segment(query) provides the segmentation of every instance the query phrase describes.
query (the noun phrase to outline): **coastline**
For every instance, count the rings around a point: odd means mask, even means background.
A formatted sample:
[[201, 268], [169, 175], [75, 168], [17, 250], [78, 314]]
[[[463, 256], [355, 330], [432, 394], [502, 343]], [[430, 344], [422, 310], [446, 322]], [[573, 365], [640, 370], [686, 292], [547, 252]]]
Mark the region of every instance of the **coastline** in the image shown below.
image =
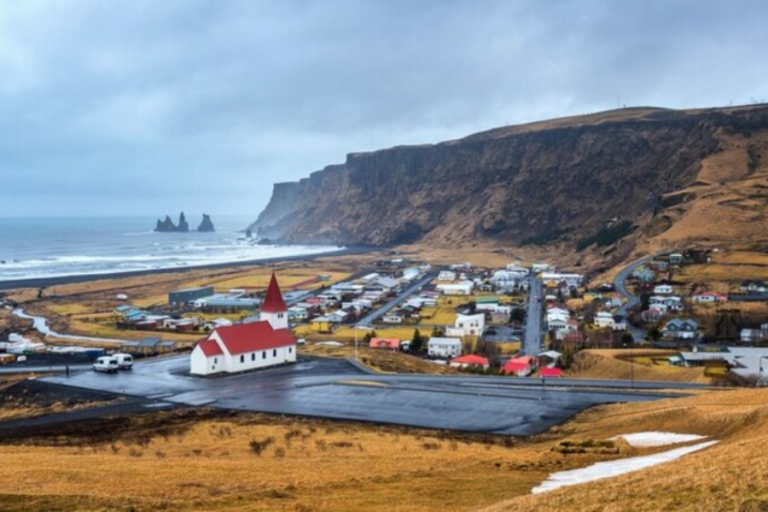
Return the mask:
[[6, 280], [0, 280], [0, 291], [24, 288], [36, 288], [60, 285], [80, 283], [110, 279], [117, 279], [159, 274], [174, 273], [197, 270], [229, 268], [302, 260], [312, 260], [323, 257], [357, 255], [378, 249], [370, 246], [353, 246], [338, 250], [306, 255], [284, 256], [229, 262], [166, 268], [129, 271], [60, 276]]

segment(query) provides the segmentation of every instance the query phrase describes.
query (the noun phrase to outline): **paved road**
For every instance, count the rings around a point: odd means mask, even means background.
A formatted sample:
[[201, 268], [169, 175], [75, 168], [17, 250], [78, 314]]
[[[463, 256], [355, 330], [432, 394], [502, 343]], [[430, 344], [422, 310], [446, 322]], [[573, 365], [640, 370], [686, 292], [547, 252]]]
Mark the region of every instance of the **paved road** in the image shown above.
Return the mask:
[[535, 356], [542, 352], [542, 285], [540, 280], [534, 277], [530, 277], [529, 282], [527, 301], [527, 310], [525, 332], [521, 354], [531, 356]]
[[387, 375], [371, 374], [343, 360], [304, 358], [295, 365], [232, 376], [213, 378], [198, 378], [188, 375], [188, 358], [184, 356], [135, 364], [134, 371], [108, 375], [90, 371], [77, 373], [70, 378], [48, 377], [42, 381], [136, 396], [167, 404], [178, 404], [371, 422], [408, 425], [420, 427], [526, 436], [539, 433], [594, 405], [617, 402], [649, 401], [677, 395], [650, 390], [632, 391], [613, 389], [605, 382], [593, 381], [594, 389], [584, 388], [578, 383], [562, 381], [542, 384], [533, 380], [493, 377], [422, 375]]
[[404, 302], [421, 288], [435, 278], [438, 274], [438, 270], [434, 270], [424, 275], [426, 276], [402, 291], [393, 299], [369, 314], [355, 324], [358, 327], [368, 327], [374, 322], [399, 305]]
[[[625, 317], [627, 316], [629, 311], [635, 307], [640, 303], [640, 298], [629, 291], [626, 286], [626, 281], [629, 277], [636, 269], [652, 260], [654, 256], [647, 256], [631, 263], [618, 272], [614, 280], [614, 286], [615, 290], [627, 299], [624, 305], [619, 308], [616, 313]], [[645, 339], [646, 335], [645, 330], [632, 324], [627, 321], [627, 326], [635, 341], [641, 341]]]

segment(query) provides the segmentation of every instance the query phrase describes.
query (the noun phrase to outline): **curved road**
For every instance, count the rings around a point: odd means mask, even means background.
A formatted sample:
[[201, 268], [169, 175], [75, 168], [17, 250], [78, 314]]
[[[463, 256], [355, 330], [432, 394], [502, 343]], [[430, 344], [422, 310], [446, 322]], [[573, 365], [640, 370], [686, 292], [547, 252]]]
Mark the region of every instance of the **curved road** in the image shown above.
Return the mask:
[[[628, 311], [637, 306], [640, 302], [640, 298], [629, 291], [626, 286], [626, 281], [631, 274], [638, 268], [653, 259], [656, 255], [650, 255], [633, 262], [619, 271], [614, 280], [614, 289], [627, 299], [626, 303], [621, 306], [615, 313], [627, 317]], [[627, 326], [635, 341], [641, 341], [645, 339], [646, 334], [645, 330], [632, 324], [627, 320]]]

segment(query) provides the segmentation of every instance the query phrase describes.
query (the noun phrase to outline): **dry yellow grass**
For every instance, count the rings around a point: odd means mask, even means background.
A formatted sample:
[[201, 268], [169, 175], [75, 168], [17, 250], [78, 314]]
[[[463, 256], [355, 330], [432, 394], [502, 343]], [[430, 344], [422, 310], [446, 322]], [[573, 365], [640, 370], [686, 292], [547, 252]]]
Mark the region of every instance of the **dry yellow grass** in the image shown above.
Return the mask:
[[[134, 508], [142, 510], [216, 510], [345, 512], [370, 511], [430, 511], [440, 502], [442, 511], [466, 511], [524, 493], [545, 475], [550, 455], [543, 449], [510, 448], [501, 441], [482, 442], [477, 436], [461, 437], [435, 432], [312, 421], [286, 420], [246, 414], [238, 418], [196, 421], [186, 431], [163, 436], [153, 434], [129, 440], [89, 444], [85, 446], [0, 446], [0, 495], [5, 503], [16, 502], [19, 511], [41, 509], [39, 500], [54, 499], [58, 509], [103, 510]], [[253, 442], [266, 445], [259, 455], [251, 446]]]
[[629, 404], [600, 407], [579, 415], [575, 420], [551, 431], [546, 437], [563, 437], [603, 439], [624, 433], [658, 430], [705, 435], [722, 441], [715, 446], [667, 464], [635, 473], [533, 496], [529, 495], [489, 507], [484, 512], [518, 512], [548, 510], [565, 510], [577, 512], [622, 512], [630, 510], [640, 512], [673, 511], [760, 511], [768, 507], [768, 391], [764, 390], [716, 391], [685, 399], [637, 404]]
[[676, 353], [669, 351], [647, 349], [625, 350], [607, 350], [593, 349], [579, 352], [575, 355], [573, 364], [564, 374], [569, 377], [604, 379], [617, 379], [654, 380], [677, 382], [693, 382], [708, 383], [712, 380], [705, 376], [705, 368], [686, 368], [652, 363], [651, 358], [662, 358]]
[[[376, 371], [388, 373], [413, 373], [446, 374], [460, 373], [457, 369], [448, 366], [432, 363], [405, 353], [370, 349], [360, 340], [358, 349], [359, 361]], [[353, 358], [355, 354], [353, 342], [342, 346], [326, 346], [311, 344], [304, 345], [299, 347], [299, 354], [339, 358]]]

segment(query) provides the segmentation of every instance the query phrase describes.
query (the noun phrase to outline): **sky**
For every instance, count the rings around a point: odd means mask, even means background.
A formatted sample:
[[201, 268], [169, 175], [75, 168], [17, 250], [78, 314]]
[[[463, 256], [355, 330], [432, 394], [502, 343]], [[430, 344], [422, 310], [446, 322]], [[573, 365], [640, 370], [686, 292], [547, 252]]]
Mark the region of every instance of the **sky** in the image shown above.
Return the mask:
[[296, 180], [330, 164], [343, 162], [347, 153], [448, 140], [499, 126], [628, 106], [705, 107], [768, 101], [768, 3], [763, 1], [655, 0], [407, 0], [239, 1], [217, 0], [46, 1], [0, 2], [0, 216], [156, 216], [179, 212], [256, 216], [269, 200], [273, 183]]

